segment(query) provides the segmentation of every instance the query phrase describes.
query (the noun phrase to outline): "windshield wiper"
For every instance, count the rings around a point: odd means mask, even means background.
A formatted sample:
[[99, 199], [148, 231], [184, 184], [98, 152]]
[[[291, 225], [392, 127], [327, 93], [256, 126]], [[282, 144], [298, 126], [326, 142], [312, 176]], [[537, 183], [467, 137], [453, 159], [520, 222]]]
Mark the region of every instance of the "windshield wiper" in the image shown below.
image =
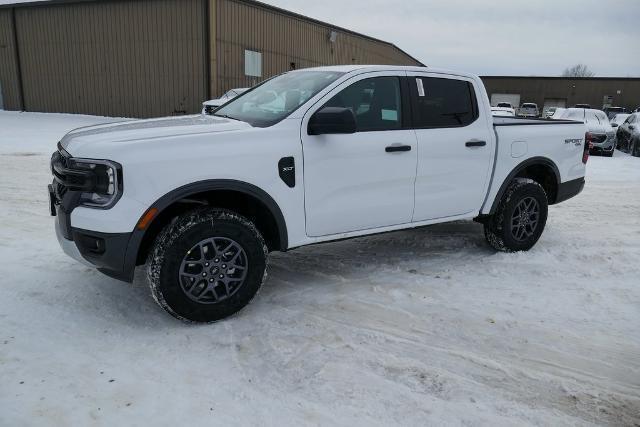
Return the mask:
[[228, 115], [218, 114], [214, 113], [213, 116], [229, 119], [239, 121], [244, 121], [239, 119]]

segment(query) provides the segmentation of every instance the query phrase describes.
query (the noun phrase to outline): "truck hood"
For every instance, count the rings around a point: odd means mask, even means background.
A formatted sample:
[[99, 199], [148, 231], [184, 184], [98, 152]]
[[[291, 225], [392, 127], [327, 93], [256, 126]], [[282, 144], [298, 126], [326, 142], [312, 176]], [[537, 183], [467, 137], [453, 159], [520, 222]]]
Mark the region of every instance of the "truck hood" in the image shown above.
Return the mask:
[[151, 141], [191, 135], [208, 134], [214, 134], [252, 128], [249, 124], [244, 122], [220, 117], [201, 115], [187, 116], [117, 122], [75, 129], [64, 136], [60, 143], [63, 148], [73, 156], [82, 157], [91, 157], [91, 151], [101, 152], [104, 145], [108, 145], [111, 149], [143, 141]]

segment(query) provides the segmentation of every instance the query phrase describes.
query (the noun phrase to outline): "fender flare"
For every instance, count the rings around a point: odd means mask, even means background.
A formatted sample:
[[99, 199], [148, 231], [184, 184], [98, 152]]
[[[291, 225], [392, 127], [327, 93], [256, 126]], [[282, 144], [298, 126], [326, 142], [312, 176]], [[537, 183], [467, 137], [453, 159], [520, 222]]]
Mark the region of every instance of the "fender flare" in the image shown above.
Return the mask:
[[[496, 211], [499, 203], [507, 189], [508, 185], [514, 178], [518, 174], [527, 167], [535, 165], [543, 165], [549, 167], [553, 170], [558, 187], [561, 183], [561, 178], [559, 170], [555, 162], [548, 158], [539, 156], [527, 159], [517, 165], [507, 176], [500, 187], [495, 197], [488, 215], [493, 215]], [[549, 204], [553, 204], [553, 201], [549, 200]]]
[[[204, 180], [182, 186], [169, 192], [154, 202], [147, 210], [153, 208], [159, 209], [154, 219], [167, 208], [175, 202], [188, 197], [192, 195], [208, 191], [225, 190], [243, 193], [256, 199], [265, 205], [272, 215], [276, 222], [280, 243], [280, 250], [285, 251], [288, 247], [288, 235], [286, 223], [284, 217], [280, 208], [273, 198], [265, 191], [254, 185], [241, 181], [226, 179], [216, 179], [212, 180]], [[125, 275], [131, 283], [133, 276], [140, 247], [149, 228], [140, 230], [136, 227], [131, 234], [126, 250], [124, 270]]]

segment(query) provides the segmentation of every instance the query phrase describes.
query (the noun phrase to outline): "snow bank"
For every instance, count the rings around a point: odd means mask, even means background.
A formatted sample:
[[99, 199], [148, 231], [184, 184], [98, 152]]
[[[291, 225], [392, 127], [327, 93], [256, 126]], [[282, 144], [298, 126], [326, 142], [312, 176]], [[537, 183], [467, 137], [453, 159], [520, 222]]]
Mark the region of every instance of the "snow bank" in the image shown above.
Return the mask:
[[56, 150], [57, 142], [70, 130], [80, 127], [115, 121], [126, 120], [121, 119], [82, 115], [64, 114], [30, 113], [0, 110], [0, 153], [51, 153]]

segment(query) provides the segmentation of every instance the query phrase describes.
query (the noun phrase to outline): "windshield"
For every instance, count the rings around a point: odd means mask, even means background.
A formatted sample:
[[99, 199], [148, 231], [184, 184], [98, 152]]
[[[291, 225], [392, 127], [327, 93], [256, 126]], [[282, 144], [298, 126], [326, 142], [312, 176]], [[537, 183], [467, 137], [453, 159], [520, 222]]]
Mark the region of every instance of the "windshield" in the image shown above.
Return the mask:
[[528, 104], [526, 103], [522, 105], [522, 108], [530, 109], [534, 109], [538, 107], [537, 106], [536, 104]]
[[340, 72], [326, 71], [299, 71], [283, 74], [267, 81], [248, 92], [237, 97], [216, 111], [214, 115], [244, 121], [255, 127], [266, 127], [274, 125], [285, 118], [312, 97], [344, 74]]
[[613, 120], [611, 121], [617, 124], [622, 124], [629, 116], [629, 114], [616, 114]]

